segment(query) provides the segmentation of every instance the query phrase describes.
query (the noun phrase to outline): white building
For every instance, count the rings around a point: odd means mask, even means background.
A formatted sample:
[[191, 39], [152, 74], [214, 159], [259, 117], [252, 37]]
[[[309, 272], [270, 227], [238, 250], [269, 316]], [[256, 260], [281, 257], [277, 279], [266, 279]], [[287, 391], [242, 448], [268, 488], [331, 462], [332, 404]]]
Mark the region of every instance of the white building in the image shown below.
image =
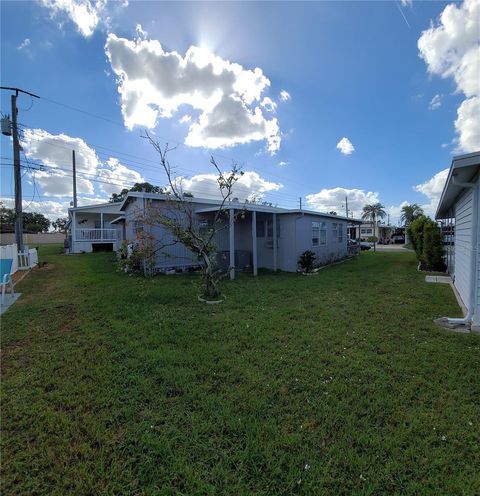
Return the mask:
[[69, 253], [77, 253], [103, 251], [114, 251], [118, 249], [124, 237], [124, 223], [118, 221], [124, 218], [124, 214], [120, 210], [121, 202], [83, 206], [69, 209], [70, 228], [69, 243]]
[[471, 325], [472, 330], [480, 331], [480, 197], [480, 152], [454, 157], [437, 210], [435, 218], [454, 226], [453, 244], [449, 239], [448, 246], [447, 266], [455, 287], [467, 311], [467, 315], [462, 319], [455, 319], [447, 318], [448, 323]]

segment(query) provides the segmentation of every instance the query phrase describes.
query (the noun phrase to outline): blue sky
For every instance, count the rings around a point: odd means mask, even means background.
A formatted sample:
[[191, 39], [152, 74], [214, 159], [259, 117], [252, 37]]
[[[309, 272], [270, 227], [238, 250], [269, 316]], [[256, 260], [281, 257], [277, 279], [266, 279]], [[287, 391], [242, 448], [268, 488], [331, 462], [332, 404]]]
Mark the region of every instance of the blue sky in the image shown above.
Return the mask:
[[[366, 201], [381, 201], [396, 219], [402, 202], [418, 202], [432, 212], [453, 154], [480, 149], [478, 119], [474, 118], [479, 96], [478, 84], [465, 67], [478, 65], [478, 28], [478, 0], [451, 5], [447, 2], [323, 2], [210, 3], [150, 2], [110, 3], [44, 0], [37, 2], [1, 2], [1, 85], [22, 87], [43, 97], [33, 101], [28, 96], [19, 97], [19, 118], [24, 130], [24, 163], [48, 165], [45, 170], [24, 175], [24, 197], [29, 208], [43, 211], [51, 217], [60, 216], [70, 201], [69, 148], [75, 148], [80, 159], [82, 203], [95, 202], [140, 178], [162, 185], [166, 182], [150, 145], [139, 136], [147, 126], [160, 141], [178, 145], [169, 157], [196, 197], [212, 190], [210, 154], [226, 169], [233, 159], [243, 166], [246, 181], [238, 194], [254, 194], [285, 207], [297, 207], [301, 196], [305, 207], [341, 211], [345, 193], [356, 213]], [[2, 136], [1, 195], [6, 203], [13, 194], [11, 172], [11, 142]], [[185, 65], [190, 47], [199, 47], [186, 70], [170, 65], [172, 58]], [[1, 113], [9, 113], [9, 92], [1, 91]], [[198, 69], [201, 58], [212, 61], [211, 68]], [[119, 88], [124, 90], [124, 102], [130, 110], [122, 112]], [[447, 29], [443, 24], [450, 15], [457, 24]], [[342, 150], [336, 146], [344, 137], [348, 146]], [[81, 109], [82, 113], [51, 101]], [[282, 100], [280, 92], [287, 92], [290, 98]], [[466, 34], [455, 36], [462, 27]]]

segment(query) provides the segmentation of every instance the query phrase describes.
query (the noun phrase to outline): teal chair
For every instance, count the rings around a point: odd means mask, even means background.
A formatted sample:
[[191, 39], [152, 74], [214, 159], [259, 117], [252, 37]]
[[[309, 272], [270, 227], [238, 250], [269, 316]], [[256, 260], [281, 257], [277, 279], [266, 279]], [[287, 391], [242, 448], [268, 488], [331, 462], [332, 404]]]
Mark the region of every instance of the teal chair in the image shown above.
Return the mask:
[[5, 306], [6, 290], [7, 284], [11, 285], [10, 286], [10, 296], [13, 302], [14, 296], [14, 287], [10, 272], [13, 264], [13, 259], [0, 259], [0, 283], [2, 287], [1, 294], [1, 304]]

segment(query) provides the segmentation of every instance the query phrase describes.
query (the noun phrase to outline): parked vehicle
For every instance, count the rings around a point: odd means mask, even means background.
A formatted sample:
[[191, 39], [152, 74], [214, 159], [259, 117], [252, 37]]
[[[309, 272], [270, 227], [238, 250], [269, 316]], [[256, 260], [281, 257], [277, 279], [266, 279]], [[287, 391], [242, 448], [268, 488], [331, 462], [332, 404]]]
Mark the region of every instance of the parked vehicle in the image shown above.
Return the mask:
[[360, 248], [362, 251], [366, 251], [371, 249], [371, 244], [367, 242], [360, 242]]

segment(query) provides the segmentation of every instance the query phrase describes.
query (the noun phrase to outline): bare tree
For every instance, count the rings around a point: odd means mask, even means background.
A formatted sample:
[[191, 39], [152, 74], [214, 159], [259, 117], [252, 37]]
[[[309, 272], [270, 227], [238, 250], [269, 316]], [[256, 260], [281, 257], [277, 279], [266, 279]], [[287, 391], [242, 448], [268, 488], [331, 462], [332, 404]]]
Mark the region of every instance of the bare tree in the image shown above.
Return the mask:
[[[196, 256], [202, 269], [205, 295], [209, 298], [217, 298], [220, 294], [218, 283], [228, 273], [218, 269], [216, 262], [216, 248], [215, 241], [217, 233], [227, 227], [228, 223], [224, 222], [227, 212], [225, 207], [228, 202], [232, 201], [233, 187], [243, 173], [235, 162], [228, 173], [222, 171], [212, 156], [210, 162], [217, 174], [217, 180], [220, 199], [219, 205], [213, 214], [213, 219], [207, 229], [198, 221], [192, 196], [183, 190], [181, 177], [177, 176], [167, 157], [173, 149], [161, 144], [145, 132], [144, 138], [148, 140], [159, 156], [159, 162], [167, 177], [168, 185], [168, 192], [167, 197], [160, 206], [147, 208], [143, 217], [144, 224], [161, 226], [163, 231], [169, 235], [162, 239], [157, 239], [150, 235], [144, 233], [143, 238], [146, 242], [145, 252], [148, 263], [152, 264], [156, 255], [164, 251], [167, 247], [180, 243]], [[241, 209], [237, 215], [244, 215]], [[230, 265], [233, 266], [234, 261], [230, 260]]]

